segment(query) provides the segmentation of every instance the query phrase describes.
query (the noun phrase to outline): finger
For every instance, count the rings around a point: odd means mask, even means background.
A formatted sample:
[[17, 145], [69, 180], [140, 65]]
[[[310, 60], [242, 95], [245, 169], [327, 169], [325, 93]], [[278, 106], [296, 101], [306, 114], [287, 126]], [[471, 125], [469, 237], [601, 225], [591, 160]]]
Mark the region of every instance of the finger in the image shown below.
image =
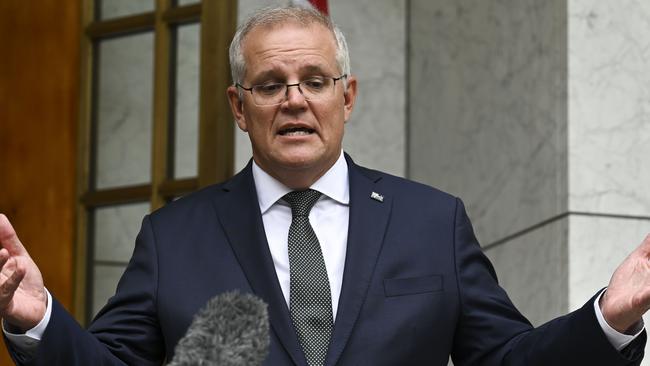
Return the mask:
[[16, 262], [14, 263], [9, 263], [14, 266], [15, 270], [13, 272], [5, 281], [0, 284], [0, 308], [4, 308], [12, 299], [15, 292], [16, 291], [25, 275], [25, 271], [23, 267], [19, 265], [15, 258], [11, 258], [9, 262]]
[[0, 273], [4, 272], [5, 270], [4, 266], [10, 257], [9, 253], [8, 252], [5, 248], [1, 248], [3, 249], [0, 249]]
[[8, 250], [11, 255], [23, 255], [27, 254], [26, 250], [20, 241], [14, 229], [8, 219], [4, 214], [0, 214], [0, 245]]
[[[0, 260], [5, 260], [5, 261], [11, 256], [8, 251], [8, 250], [4, 248], [0, 248]], [[2, 266], [1, 264], [0, 267]]]

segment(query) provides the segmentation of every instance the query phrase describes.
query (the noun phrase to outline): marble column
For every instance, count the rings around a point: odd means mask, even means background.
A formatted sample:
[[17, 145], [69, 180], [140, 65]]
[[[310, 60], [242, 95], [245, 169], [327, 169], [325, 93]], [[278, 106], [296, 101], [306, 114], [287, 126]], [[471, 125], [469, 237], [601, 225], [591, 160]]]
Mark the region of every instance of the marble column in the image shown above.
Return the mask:
[[465, 201], [480, 241], [495, 265], [500, 281], [521, 311], [537, 325], [579, 307], [607, 283], [614, 269], [650, 230], [650, 36], [650, 3], [641, 1], [573, 0], [469, 1], [411, 0], [409, 7], [409, 60], [407, 162], [408, 176], [458, 195]]

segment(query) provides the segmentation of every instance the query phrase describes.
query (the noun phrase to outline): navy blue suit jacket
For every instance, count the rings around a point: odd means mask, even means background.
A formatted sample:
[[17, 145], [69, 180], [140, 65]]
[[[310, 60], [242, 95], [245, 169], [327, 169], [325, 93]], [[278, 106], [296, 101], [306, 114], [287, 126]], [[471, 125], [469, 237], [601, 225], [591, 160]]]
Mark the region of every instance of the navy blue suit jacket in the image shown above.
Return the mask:
[[[609, 344], [596, 319], [591, 299], [581, 309], [534, 329], [516, 309], [498, 284], [493, 268], [480, 249], [461, 200], [427, 186], [357, 166], [347, 157], [349, 168], [350, 190], [350, 216], [346, 262], [337, 316], [326, 365], [428, 365], [445, 366], [450, 354], [456, 365], [638, 365], [642, 356], [645, 334], [620, 354]], [[24, 364], [42, 365], [158, 365], [173, 356], [175, 345], [184, 334], [197, 310], [212, 296], [235, 289], [256, 294], [268, 303], [271, 329], [271, 346], [266, 365], [306, 365], [276, 275], [266, 240], [250, 166], [225, 183], [210, 187], [172, 203], [144, 218], [133, 256], [114, 296], [86, 332], [57, 303], [53, 303], [53, 315], [35, 358]], [[384, 196], [383, 203], [371, 198], [373, 191]]]

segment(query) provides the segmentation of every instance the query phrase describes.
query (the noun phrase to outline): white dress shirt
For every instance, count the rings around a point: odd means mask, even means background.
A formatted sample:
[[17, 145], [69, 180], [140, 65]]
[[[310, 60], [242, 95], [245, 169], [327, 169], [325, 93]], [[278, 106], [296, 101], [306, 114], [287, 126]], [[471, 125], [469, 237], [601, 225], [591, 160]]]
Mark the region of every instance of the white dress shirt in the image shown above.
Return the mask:
[[[342, 282], [347, 244], [349, 213], [349, 181], [347, 164], [342, 153], [337, 161], [311, 188], [323, 194], [311, 210], [309, 219], [321, 246], [330, 284], [334, 321], [336, 317]], [[257, 164], [253, 163], [253, 175], [265, 232], [277, 275], [285, 300], [289, 307], [289, 287], [288, 232], [291, 221], [291, 208], [281, 198], [291, 190], [262, 170]], [[33, 355], [50, 319], [52, 303], [51, 296], [47, 291], [48, 302], [45, 316], [37, 326], [22, 334], [9, 333], [3, 321], [2, 325], [3, 331], [9, 341], [26, 356]], [[604, 291], [593, 301], [596, 317], [608, 340], [619, 352], [640, 335], [644, 328], [644, 324], [641, 320], [632, 330], [635, 334], [629, 335], [620, 333], [607, 324], [600, 309], [599, 301]]]
[[[321, 177], [310, 188], [323, 194], [310, 211], [309, 220], [319, 241], [323, 255], [330, 285], [333, 316], [335, 321], [341, 289], [346, 253], [349, 216], [349, 190], [348, 167], [342, 152], [335, 164]], [[289, 306], [290, 284], [290, 279], [288, 249], [288, 231], [292, 220], [291, 207], [281, 198], [292, 190], [281, 183], [262, 170], [258, 165], [253, 162], [253, 175], [267, 240], [274, 264], [276, 272], [287, 306]]]

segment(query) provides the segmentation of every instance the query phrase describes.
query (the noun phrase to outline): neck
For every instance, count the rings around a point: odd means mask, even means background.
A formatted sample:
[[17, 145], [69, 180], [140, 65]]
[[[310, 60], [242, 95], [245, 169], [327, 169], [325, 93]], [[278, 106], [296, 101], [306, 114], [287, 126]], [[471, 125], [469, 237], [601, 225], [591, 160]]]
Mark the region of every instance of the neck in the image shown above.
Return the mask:
[[304, 190], [309, 188], [329, 170], [332, 168], [338, 159], [338, 156], [332, 161], [317, 167], [301, 167], [297, 168], [291, 167], [271, 169], [262, 164], [254, 157], [255, 163], [268, 174], [287, 187], [293, 190]]
[[312, 186], [318, 179], [322, 177], [331, 166], [326, 167], [328, 168], [317, 171], [311, 171], [307, 170], [303, 171], [297, 170], [270, 171], [264, 170], [271, 176], [292, 190], [305, 190]]

